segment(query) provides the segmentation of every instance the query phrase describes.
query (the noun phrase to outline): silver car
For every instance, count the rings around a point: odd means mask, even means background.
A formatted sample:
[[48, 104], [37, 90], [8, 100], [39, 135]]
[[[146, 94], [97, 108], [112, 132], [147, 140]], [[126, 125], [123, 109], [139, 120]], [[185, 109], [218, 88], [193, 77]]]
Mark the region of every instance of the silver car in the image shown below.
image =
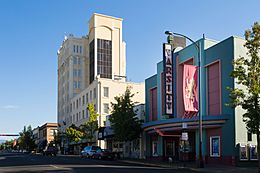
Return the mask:
[[92, 158], [93, 155], [97, 150], [102, 149], [98, 146], [87, 146], [81, 151], [80, 156], [83, 157]]

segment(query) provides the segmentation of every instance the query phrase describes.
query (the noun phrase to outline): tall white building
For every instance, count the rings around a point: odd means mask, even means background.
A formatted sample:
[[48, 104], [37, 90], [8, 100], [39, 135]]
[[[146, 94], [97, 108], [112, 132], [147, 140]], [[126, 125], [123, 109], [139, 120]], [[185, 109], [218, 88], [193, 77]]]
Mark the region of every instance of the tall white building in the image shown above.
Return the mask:
[[65, 131], [66, 128], [72, 124], [79, 125], [88, 120], [87, 102], [94, 103], [96, 110], [100, 115], [98, 119], [99, 126], [103, 126], [105, 122], [105, 118], [111, 111], [110, 103], [114, 101], [114, 97], [124, 93], [127, 86], [132, 87], [132, 93], [136, 93], [133, 99], [133, 102], [144, 103], [145, 99], [144, 88], [144, 83], [138, 83], [126, 82], [126, 45], [122, 38], [122, 19], [94, 13], [89, 22], [88, 34], [81, 38], [77, 38], [72, 35], [66, 36], [58, 53], [58, 122], [60, 126], [60, 130]]
[[58, 122], [60, 126], [66, 124], [65, 120], [68, 115], [70, 107], [69, 103], [72, 98], [78, 94], [85, 88], [86, 88], [89, 82], [89, 77], [87, 77], [89, 74], [89, 70], [87, 56], [87, 52], [86, 45], [88, 41], [87, 37], [76, 38], [72, 35], [68, 35], [70, 36], [66, 36], [58, 52]]

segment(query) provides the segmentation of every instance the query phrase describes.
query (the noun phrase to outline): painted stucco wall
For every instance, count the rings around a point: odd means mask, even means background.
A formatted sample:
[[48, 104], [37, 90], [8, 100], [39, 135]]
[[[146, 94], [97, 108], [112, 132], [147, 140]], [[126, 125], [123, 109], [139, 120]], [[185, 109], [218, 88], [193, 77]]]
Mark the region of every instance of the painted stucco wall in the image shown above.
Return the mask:
[[157, 87], [157, 75], [155, 75], [151, 76], [152, 77], [146, 79], [145, 82], [145, 121], [148, 122], [149, 122], [150, 106], [149, 102], [150, 104], [149, 98], [150, 100], [150, 89], [156, 87]]
[[162, 97], [162, 93], [161, 95], [162, 91], [161, 93], [162, 90], [161, 85], [162, 87], [161, 80], [161, 73], [163, 73], [163, 69], [164, 69], [163, 65], [163, 61], [162, 61], [158, 63], [157, 64], [157, 100], [158, 98], [157, 102], [158, 116], [157, 115], [158, 120], [162, 119], [163, 110], [162, 109], [162, 99], [165, 99], [163, 98]]
[[[240, 107], [236, 107], [235, 110], [235, 115], [236, 113], [235, 120], [236, 127], [235, 131], [236, 141], [235, 139], [235, 144], [237, 144], [239, 143], [244, 145], [249, 144], [257, 145], [256, 144], [256, 134], [252, 135], [252, 141], [247, 141], [247, 132], [246, 125], [243, 121], [243, 115], [246, 111], [244, 110]], [[242, 57], [248, 57], [246, 53], [247, 53], [247, 49], [243, 46], [245, 44], [245, 40], [241, 38], [237, 37], [234, 37], [234, 46], [235, 52], [234, 56], [236, 60], [237, 58]], [[235, 83], [235, 88], [239, 88], [244, 89], [246, 88], [242, 86]]]
[[[220, 114], [226, 114], [229, 116], [229, 120], [227, 121], [226, 122], [222, 128], [222, 138], [221, 142], [222, 148], [222, 152], [223, 156], [229, 156], [234, 154], [234, 145], [235, 147], [234, 140], [235, 140], [234, 133], [234, 110], [230, 107], [224, 105], [229, 102], [229, 91], [225, 88], [228, 86], [233, 87], [233, 80], [230, 76], [230, 74], [233, 68], [232, 66], [232, 62], [234, 55], [233, 41], [233, 37], [232, 37], [227, 38], [227, 39], [216, 44], [205, 51], [205, 56], [206, 56], [204, 65], [208, 65], [217, 61], [219, 61], [220, 65], [220, 77], [221, 81], [220, 89], [221, 101], [220, 101], [222, 113], [221, 111]], [[207, 83], [205, 83], [205, 91], [207, 91]], [[206, 105], [207, 100], [205, 99], [204, 98], [205, 103], [205, 107]], [[206, 73], [205, 74], [205, 80], [207, 77]], [[205, 72], [208, 70], [205, 67]], [[205, 94], [205, 98], [207, 98], [206, 93]], [[206, 109], [206, 113], [207, 115], [207, 111]]]

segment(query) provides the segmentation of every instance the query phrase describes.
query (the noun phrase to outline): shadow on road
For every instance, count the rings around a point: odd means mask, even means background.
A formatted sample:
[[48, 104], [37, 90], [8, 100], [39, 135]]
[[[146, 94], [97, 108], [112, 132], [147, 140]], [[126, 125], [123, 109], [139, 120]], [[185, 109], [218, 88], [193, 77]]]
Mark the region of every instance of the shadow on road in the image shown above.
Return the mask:
[[197, 172], [186, 169], [174, 169], [158, 167], [150, 166], [145, 166], [141, 164], [125, 163], [115, 161], [97, 160], [76, 157], [58, 156], [54, 157], [52, 156], [48, 156], [25, 154], [15, 154], [8, 154], [0, 155], [0, 172], [25, 173], [38, 172], [36, 173], [57, 172], [65, 172], [63, 173], [72, 172], [80, 172], [103, 173], [118, 173], [122, 172], [126, 173], [128, 172], [135, 173], [139, 173], [176, 172], [183, 172], [181, 173], [190, 172]]

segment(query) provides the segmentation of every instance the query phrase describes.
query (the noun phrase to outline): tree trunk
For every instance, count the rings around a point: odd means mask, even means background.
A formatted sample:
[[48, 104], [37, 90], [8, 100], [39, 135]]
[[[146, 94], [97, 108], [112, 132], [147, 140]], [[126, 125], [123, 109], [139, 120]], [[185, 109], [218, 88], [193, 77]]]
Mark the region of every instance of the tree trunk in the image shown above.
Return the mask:
[[257, 130], [257, 149], [258, 163], [258, 173], [260, 173], [260, 141], [259, 137], [260, 137], [259, 135], [259, 133], [260, 135], [259, 130]]

